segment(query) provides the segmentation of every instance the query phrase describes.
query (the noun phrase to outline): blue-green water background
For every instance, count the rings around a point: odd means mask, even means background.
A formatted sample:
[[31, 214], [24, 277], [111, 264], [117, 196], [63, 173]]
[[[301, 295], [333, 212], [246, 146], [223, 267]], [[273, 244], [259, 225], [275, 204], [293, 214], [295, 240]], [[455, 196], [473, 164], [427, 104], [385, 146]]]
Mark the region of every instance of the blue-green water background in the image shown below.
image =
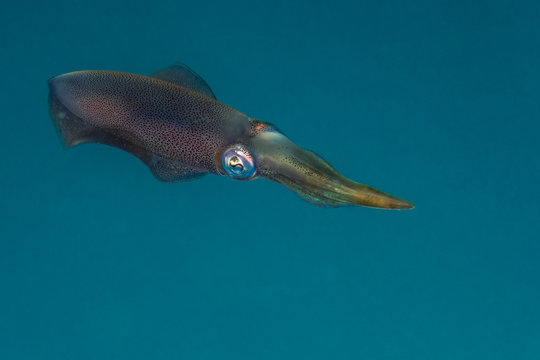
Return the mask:
[[[268, 2], [98, 1], [11, 2], [3, 5], [0, 17], [2, 134], [0, 261], [0, 359], [540, 359], [540, 143], [540, 4], [535, 1], [416, 1], [330, 2], [289, 0]], [[211, 176], [190, 183], [168, 184], [158, 182], [138, 159], [116, 149], [93, 144], [63, 151], [48, 115], [46, 79], [78, 69], [106, 69], [148, 74], [175, 61], [187, 63], [207, 80], [220, 100], [252, 116], [274, 123], [299, 145], [319, 152], [347, 176], [415, 202], [416, 210], [396, 212], [359, 208], [321, 209], [304, 202], [282, 186], [263, 180], [247, 183]]]

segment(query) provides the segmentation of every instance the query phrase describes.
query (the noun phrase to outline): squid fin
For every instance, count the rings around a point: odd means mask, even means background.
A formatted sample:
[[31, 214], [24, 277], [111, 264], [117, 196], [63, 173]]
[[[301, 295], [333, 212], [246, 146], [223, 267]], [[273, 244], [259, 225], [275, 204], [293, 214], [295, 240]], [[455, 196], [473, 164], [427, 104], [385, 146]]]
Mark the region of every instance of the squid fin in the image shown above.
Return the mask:
[[155, 177], [164, 182], [184, 182], [198, 179], [204, 176], [206, 173], [200, 171], [180, 164], [178, 162], [161, 157], [162, 156], [153, 155], [151, 161], [145, 161]]
[[211, 89], [204, 79], [187, 66], [181, 63], [176, 63], [171, 66], [158, 71], [151, 75], [152, 77], [178, 85], [187, 88], [205, 95], [216, 100], [216, 97]]

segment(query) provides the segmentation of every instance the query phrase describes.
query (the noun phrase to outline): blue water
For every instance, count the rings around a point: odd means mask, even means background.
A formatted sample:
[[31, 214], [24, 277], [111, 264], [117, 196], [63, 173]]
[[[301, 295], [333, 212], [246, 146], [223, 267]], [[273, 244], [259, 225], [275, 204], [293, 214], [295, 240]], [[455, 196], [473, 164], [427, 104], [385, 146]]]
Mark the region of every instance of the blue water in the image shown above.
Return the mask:
[[[182, 1], [71, 1], [8, 2], [0, 13], [2, 132], [0, 259], [0, 359], [502, 359], [540, 359], [540, 41], [540, 4], [536, 1], [375, 1], [371, 2], [269, 1], [186, 2]], [[47, 112], [47, 78], [79, 69], [105, 69], [147, 74], [177, 61], [186, 63], [206, 79], [220, 100], [254, 117], [273, 122], [299, 145], [317, 151], [347, 176], [416, 203], [416, 210], [395, 212], [361, 208], [322, 209], [306, 203], [283, 186], [263, 180], [246, 183], [215, 176], [187, 183], [169, 184], [158, 182], [138, 159], [116, 149], [94, 144], [63, 150]]]

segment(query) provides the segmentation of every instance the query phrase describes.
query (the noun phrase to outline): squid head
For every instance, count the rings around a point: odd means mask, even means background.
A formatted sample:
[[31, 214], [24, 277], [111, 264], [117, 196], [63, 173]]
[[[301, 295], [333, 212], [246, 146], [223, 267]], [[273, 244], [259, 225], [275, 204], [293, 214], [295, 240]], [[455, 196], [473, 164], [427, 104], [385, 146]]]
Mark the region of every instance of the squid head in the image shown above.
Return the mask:
[[308, 201], [316, 205], [326, 207], [334, 207], [348, 205], [357, 205], [388, 209], [409, 209], [414, 207], [412, 203], [395, 197], [365, 185], [353, 181], [343, 176], [331, 165], [319, 155], [298, 146], [290, 140], [273, 125], [259, 120], [253, 120], [253, 130], [251, 136], [243, 143], [234, 144], [226, 149], [221, 155], [221, 168], [225, 174], [234, 179], [243, 180], [250, 180], [261, 177], [283, 184]]

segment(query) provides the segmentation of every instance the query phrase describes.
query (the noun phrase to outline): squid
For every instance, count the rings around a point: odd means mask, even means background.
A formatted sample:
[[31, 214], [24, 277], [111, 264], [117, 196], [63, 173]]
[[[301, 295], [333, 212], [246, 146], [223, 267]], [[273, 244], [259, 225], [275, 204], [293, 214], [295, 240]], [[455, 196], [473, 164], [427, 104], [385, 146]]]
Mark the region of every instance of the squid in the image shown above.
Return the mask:
[[313, 204], [323, 207], [334, 207], [353, 205], [385, 209], [411, 209], [415, 206], [410, 202], [348, 179], [320, 156], [295, 144], [273, 124], [249, 116], [217, 100], [213, 92], [206, 82], [190, 68], [182, 64], [175, 64], [149, 76], [113, 71], [92, 70], [71, 72], [49, 79], [49, 108], [52, 119], [66, 147], [89, 143], [99, 143], [115, 147], [132, 154], [145, 163], [157, 179], [167, 182], [180, 182], [198, 179], [209, 173], [244, 181], [265, 178], [282, 184]]

